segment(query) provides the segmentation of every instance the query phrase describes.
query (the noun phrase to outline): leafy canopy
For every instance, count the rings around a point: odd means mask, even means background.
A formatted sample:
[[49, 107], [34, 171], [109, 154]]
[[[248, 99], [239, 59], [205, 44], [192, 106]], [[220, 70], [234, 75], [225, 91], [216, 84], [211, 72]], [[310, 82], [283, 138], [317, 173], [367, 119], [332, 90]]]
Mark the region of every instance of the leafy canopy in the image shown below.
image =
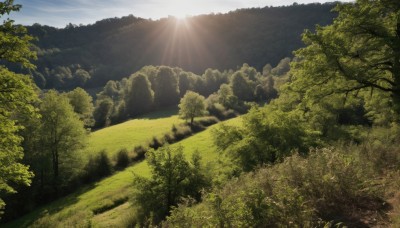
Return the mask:
[[[33, 105], [37, 98], [35, 91], [35, 87], [30, 79], [22, 75], [13, 73], [3, 66], [0, 66], [0, 197], [5, 193], [15, 193], [14, 184], [20, 184], [29, 185], [33, 175], [26, 166], [18, 162], [23, 158], [23, 150], [21, 146], [22, 138], [18, 135], [18, 131], [23, 128], [18, 121], [17, 117], [22, 115], [29, 116], [35, 116], [35, 111]], [[34, 67], [30, 60], [36, 58], [36, 54], [30, 50], [32, 37], [26, 34], [26, 29], [21, 26], [15, 26], [9, 18], [3, 20], [3, 24], [0, 25], [0, 62], [11, 62], [32, 70]], [[14, 5], [12, 0], [7, 0], [0, 3], [0, 18], [3, 19], [3, 17], [13, 11], [19, 11], [22, 5]], [[0, 211], [5, 205], [4, 201], [0, 198]]]
[[193, 123], [194, 117], [198, 117], [203, 115], [206, 114], [206, 109], [205, 100], [204, 96], [199, 95], [199, 94], [192, 91], [187, 91], [185, 95], [181, 100], [179, 106], [180, 110], [179, 111], [181, 118], [186, 119], [190, 119], [191, 126]]
[[400, 113], [400, 2], [391, 0], [358, 0], [354, 3], [339, 4], [335, 9], [340, 14], [331, 26], [317, 27], [315, 34], [307, 30], [303, 35], [303, 39], [307, 46], [297, 51], [296, 56], [299, 61], [293, 64], [292, 77], [293, 81], [291, 89], [305, 93], [303, 98], [317, 101], [322, 98], [336, 93], [349, 94], [368, 89], [372, 91], [376, 89], [389, 93], [394, 104], [392, 108]]
[[168, 215], [173, 206], [177, 206], [182, 197], [191, 197], [200, 201], [201, 190], [210, 186], [210, 181], [203, 169], [200, 163], [201, 158], [196, 152], [192, 157], [191, 162], [187, 161], [183, 153], [183, 148], [172, 149], [168, 146], [162, 148], [157, 151], [152, 150], [146, 153], [146, 158], [151, 170], [151, 179], [135, 176], [134, 183], [137, 189], [134, 198], [136, 204], [140, 208], [138, 211], [139, 221], [143, 223], [148, 219], [152, 223], [159, 223]]

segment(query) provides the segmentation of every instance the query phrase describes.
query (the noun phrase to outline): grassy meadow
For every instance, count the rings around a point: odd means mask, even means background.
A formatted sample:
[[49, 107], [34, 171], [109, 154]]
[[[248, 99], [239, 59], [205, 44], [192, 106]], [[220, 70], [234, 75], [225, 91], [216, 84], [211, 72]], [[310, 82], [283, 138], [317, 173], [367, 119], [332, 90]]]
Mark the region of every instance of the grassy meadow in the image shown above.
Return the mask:
[[[83, 227], [87, 226], [102, 227], [122, 227], [132, 219], [134, 211], [134, 205], [131, 205], [130, 198], [134, 190], [132, 183], [134, 175], [141, 175], [146, 177], [150, 175], [150, 171], [146, 161], [142, 161], [129, 167], [123, 171], [117, 173], [94, 184], [85, 187], [66, 197], [60, 199], [12, 222], [4, 225], [7, 227], [27, 227], [34, 223], [33, 227]], [[126, 142], [117, 145], [113, 139], [117, 135], [124, 137], [130, 134], [124, 131], [132, 131], [136, 128], [137, 132], [132, 132], [132, 137], [141, 134], [151, 137], [160, 129], [170, 130], [172, 124], [179, 121], [176, 116], [171, 116], [173, 117], [136, 120], [129, 121], [121, 124], [100, 130], [94, 133], [90, 138], [91, 142], [102, 142], [103, 147], [110, 151], [115, 151], [122, 147], [131, 147], [137, 143], [143, 143], [136, 138], [134, 143], [129, 144], [128, 137], [118, 142]], [[178, 143], [171, 145], [171, 147], [183, 146], [185, 155], [189, 157], [197, 150], [202, 157], [202, 163], [207, 164], [214, 169], [218, 167], [219, 154], [213, 144], [213, 140], [211, 130], [220, 124], [215, 124], [204, 131], [194, 135]], [[241, 123], [240, 117], [223, 122], [226, 124], [233, 125], [237, 125]], [[145, 143], [149, 138], [142, 137]], [[95, 148], [102, 149], [98, 144]]]
[[130, 152], [136, 146], [148, 143], [153, 137], [158, 137], [162, 136], [166, 133], [171, 131], [173, 125], [177, 125], [183, 122], [177, 115], [178, 110], [175, 108], [171, 108], [161, 112], [156, 112], [140, 117], [137, 119], [130, 120], [120, 124], [115, 125], [102, 129], [96, 131], [90, 134], [87, 147], [85, 150], [85, 154], [90, 155], [95, 154], [104, 149], [109, 156], [110, 157], [114, 156], [120, 149], [126, 149]]

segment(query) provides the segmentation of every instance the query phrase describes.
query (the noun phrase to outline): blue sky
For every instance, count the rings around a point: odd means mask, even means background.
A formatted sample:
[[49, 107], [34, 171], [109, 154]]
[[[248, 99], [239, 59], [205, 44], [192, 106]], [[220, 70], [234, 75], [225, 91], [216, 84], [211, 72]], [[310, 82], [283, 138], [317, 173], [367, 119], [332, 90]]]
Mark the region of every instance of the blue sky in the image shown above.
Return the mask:
[[171, 15], [179, 17], [221, 12], [225, 13], [238, 8], [290, 5], [294, 2], [300, 3], [328, 2], [324, 0], [224, 0], [15, 0], [15, 3], [24, 5], [20, 12], [11, 14], [10, 18], [14, 19], [18, 24], [29, 25], [36, 23], [58, 27], [64, 27], [69, 23], [78, 24], [90, 24], [102, 19], [113, 17], [119, 17], [131, 14], [139, 17], [157, 19]]

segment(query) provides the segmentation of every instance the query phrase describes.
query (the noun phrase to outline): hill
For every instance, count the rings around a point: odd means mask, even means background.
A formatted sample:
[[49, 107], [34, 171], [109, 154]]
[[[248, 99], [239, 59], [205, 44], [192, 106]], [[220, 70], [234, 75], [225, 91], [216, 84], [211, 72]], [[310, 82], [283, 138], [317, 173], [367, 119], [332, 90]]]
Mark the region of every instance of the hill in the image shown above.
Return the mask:
[[[35, 222], [35, 226], [40, 227], [50, 226], [55, 227], [79, 227], [93, 225], [96, 227], [119, 227], [129, 220], [132, 216], [134, 205], [131, 205], [130, 198], [134, 189], [132, 182], [134, 174], [146, 176], [150, 175], [146, 160], [132, 166], [112, 176], [90, 186], [87, 186], [66, 197], [60, 199], [34, 211], [16, 220], [5, 225], [5, 227], [26, 227]], [[218, 160], [219, 156], [213, 144], [212, 140], [211, 130], [220, 124], [217, 124], [204, 131], [171, 146], [184, 146], [185, 155], [189, 157], [195, 151], [199, 151], [204, 164], [208, 163], [210, 167], [218, 168]], [[240, 124], [242, 119], [236, 118], [223, 122], [227, 124]]]
[[292, 52], [302, 46], [301, 35], [305, 29], [314, 29], [316, 24], [325, 25], [331, 23], [336, 14], [330, 11], [336, 3], [299, 5], [295, 4], [291, 6], [242, 9], [224, 14], [214, 14], [197, 16], [181, 20], [171, 17], [154, 21], [130, 16], [119, 18], [106, 19], [91, 25], [84, 26], [68, 25], [64, 30], [38, 24], [28, 27], [29, 33], [38, 38], [36, 43], [38, 55], [37, 66], [37, 71], [34, 75], [36, 83], [42, 88], [70, 89], [78, 86], [88, 88], [103, 86], [108, 80], [118, 80], [129, 75], [147, 65], [161, 65], [176, 66], [200, 74], [208, 68], [213, 68], [221, 70], [234, 69], [244, 63], [254, 66], [260, 71], [266, 63], [276, 65], [283, 57], [292, 57]]
[[166, 133], [170, 132], [173, 126], [183, 122], [183, 121], [178, 118], [176, 109], [171, 109], [171, 110], [155, 112], [138, 118], [139, 119], [130, 120], [123, 123], [119, 124], [96, 131], [90, 134], [88, 146], [85, 150], [86, 154], [94, 154], [104, 149], [110, 157], [114, 156], [118, 150], [125, 149], [131, 151], [135, 146], [146, 145], [154, 137], [158, 137], [162, 136]]

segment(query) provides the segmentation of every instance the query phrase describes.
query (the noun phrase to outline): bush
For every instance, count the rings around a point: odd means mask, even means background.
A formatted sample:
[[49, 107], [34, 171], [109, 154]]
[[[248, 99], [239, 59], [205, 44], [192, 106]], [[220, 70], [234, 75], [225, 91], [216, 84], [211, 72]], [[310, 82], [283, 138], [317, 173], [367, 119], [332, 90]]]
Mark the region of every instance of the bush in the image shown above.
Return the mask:
[[[214, 190], [206, 196], [202, 203], [192, 207], [193, 202], [187, 201], [175, 208], [167, 219], [166, 226], [178, 226], [185, 224], [190, 227], [281, 227], [322, 227], [326, 225], [330, 227], [340, 223], [350, 227], [358, 226], [365, 227], [377, 225], [386, 214], [388, 209], [384, 200], [385, 186], [392, 182], [399, 182], [398, 174], [393, 176], [398, 179], [383, 180], [379, 174], [382, 167], [375, 165], [380, 158], [373, 158], [366, 156], [365, 151], [369, 154], [380, 154], [381, 148], [368, 146], [369, 142], [361, 145], [340, 145], [335, 148], [314, 149], [305, 158], [296, 154], [285, 159], [282, 163], [262, 168], [229, 181], [223, 188]], [[396, 146], [387, 145], [386, 151]]]
[[107, 151], [102, 150], [98, 155], [90, 157], [88, 162], [84, 169], [85, 170], [84, 181], [88, 183], [99, 180], [100, 179], [104, 177], [108, 176], [112, 174], [112, 165], [110, 160], [106, 152]]
[[117, 153], [116, 158], [116, 163], [115, 167], [120, 170], [126, 168], [129, 164], [130, 163], [130, 159], [128, 154], [128, 150], [126, 149], [122, 149]]
[[171, 144], [175, 142], [176, 142], [176, 140], [173, 134], [174, 133], [167, 133], [164, 135], [164, 139], [167, 143]]
[[159, 139], [158, 138], [154, 136], [150, 143], [149, 142], [149, 147], [154, 149], [156, 150], [164, 144], [164, 142]]
[[186, 125], [180, 125], [177, 127], [173, 128], [173, 133], [176, 140], [177, 141], [179, 141], [191, 135], [192, 133], [192, 131], [190, 127]]
[[206, 127], [210, 126], [219, 122], [218, 118], [217, 118], [213, 116], [208, 116], [210, 117], [203, 117], [197, 120], [196, 119], [196, 123], [205, 127]]
[[147, 151], [147, 150], [144, 146], [140, 145], [138, 147], [137, 145], [134, 149], [135, 156], [132, 158], [132, 162], [139, 161], [143, 160], [145, 158], [145, 154]]

